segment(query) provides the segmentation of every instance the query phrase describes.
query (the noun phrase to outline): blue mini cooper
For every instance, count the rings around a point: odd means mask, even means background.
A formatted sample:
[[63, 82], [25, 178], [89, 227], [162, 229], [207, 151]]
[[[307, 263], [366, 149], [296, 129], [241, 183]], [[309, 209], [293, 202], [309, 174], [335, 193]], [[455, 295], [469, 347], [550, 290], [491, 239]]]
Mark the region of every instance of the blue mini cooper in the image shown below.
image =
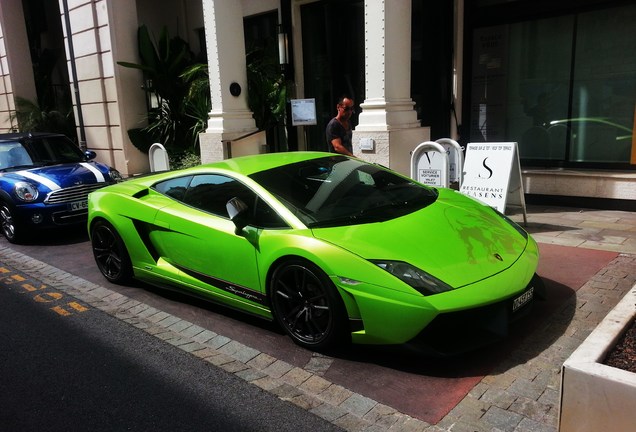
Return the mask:
[[19, 243], [36, 229], [87, 223], [87, 197], [90, 192], [121, 180], [121, 174], [114, 169], [92, 160], [97, 155], [92, 151], [82, 152], [73, 142], [63, 135], [44, 133], [14, 133], [0, 135], [0, 230], [10, 243]]

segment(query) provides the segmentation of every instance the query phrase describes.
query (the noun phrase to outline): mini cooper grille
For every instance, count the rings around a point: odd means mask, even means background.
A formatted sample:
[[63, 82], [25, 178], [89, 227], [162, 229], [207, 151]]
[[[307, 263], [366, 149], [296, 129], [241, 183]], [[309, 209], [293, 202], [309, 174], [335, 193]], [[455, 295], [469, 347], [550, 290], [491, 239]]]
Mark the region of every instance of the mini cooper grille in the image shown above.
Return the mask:
[[50, 204], [70, 203], [87, 199], [89, 193], [99, 189], [108, 185], [107, 183], [93, 183], [95, 184], [82, 185], [61, 189], [51, 192], [44, 201], [45, 203]]

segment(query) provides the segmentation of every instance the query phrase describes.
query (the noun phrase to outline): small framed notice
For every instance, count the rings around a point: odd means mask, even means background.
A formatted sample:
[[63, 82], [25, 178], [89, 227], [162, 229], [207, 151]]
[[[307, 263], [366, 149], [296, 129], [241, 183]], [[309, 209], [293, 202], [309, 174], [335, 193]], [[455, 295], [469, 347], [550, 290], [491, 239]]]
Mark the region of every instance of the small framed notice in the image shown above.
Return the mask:
[[311, 125], [316, 125], [317, 123], [316, 109], [315, 98], [309, 99], [292, 99], [290, 102], [291, 106], [292, 122], [292, 126]]
[[524, 223], [526, 223], [526, 210], [519, 158], [516, 142], [494, 142], [492, 143], [471, 143], [467, 144], [464, 166], [464, 177], [460, 192], [473, 197], [491, 206], [504, 213], [507, 205], [522, 207]]

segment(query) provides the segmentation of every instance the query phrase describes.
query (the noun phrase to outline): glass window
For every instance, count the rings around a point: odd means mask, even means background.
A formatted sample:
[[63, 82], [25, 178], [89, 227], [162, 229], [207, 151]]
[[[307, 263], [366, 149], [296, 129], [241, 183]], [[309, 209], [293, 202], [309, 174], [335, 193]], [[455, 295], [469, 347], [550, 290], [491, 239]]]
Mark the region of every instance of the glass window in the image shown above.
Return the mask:
[[153, 187], [157, 191], [198, 209], [221, 217], [228, 218], [226, 203], [233, 198], [238, 198], [246, 204], [251, 214], [249, 224], [259, 228], [276, 228], [287, 227], [287, 225], [274, 210], [250, 189], [235, 179], [226, 176], [213, 174], [189, 176], [175, 178], [158, 183]]
[[154, 189], [161, 193], [180, 201], [184, 200], [186, 190], [193, 176], [185, 176], [187, 177], [182, 177], [170, 179], [156, 184], [154, 185]]
[[574, 65], [572, 101], [572, 114], [570, 120], [566, 125], [571, 138], [570, 160], [577, 162], [626, 162], [630, 160], [633, 142], [632, 138], [636, 103], [636, 5], [626, 7], [580, 14], [578, 19]]
[[622, 7], [474, 29], [471, 92], [470, 141], [515, 141], [519, 143], [520, 156], [524, 165], [545, 166], [592, 164], [609, 164], [627, 166], [636, 154], [636, 141], [633, 137], [634, 118], [636, 102], [636, 27], [636, 5]]
[[185, 195], [184, 202], [198, 209], [224, 217], [229, 217], [226, 208], [227, 202], [231, 199], [237, 197], [247, 204], [253, 206], [255, 194], [233, 178], [225, 176], [213, 174], [207, 175], [198, 175], [193, 178]]
[[378, 222], [402, 216], [421, 209], [435, 201], [437, 197], [437, 191], [419, 185], [404, 177], [399, 176], [376, 165], [340, 156], [315, 159], [283, 166], [254, 174], [250, 176], [272, 193], [292, 212], [309, 227], [320, 227], [349, 225]]
[[55, 136], [57, 137], [35, 138], [25, 140], [24, 145], [34, 163], [41, 163], [45, 164], [56, 163], [64, 163], [81, 162], [86, 160], [84, 153], [74, 143], [64, 136]]
[[17, 141], [13, 142], [0, 142], [0, 169], [14, 168], [19, 169], [27, 167], [31, 167], [33, 163], [27, 152], [20, 142]]

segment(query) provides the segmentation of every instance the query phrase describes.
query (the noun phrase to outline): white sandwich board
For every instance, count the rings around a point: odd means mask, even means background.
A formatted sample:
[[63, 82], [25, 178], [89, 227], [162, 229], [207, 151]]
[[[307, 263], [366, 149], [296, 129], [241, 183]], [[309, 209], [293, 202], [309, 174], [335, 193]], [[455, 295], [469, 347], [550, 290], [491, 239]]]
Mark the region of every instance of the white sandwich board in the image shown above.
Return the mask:
[[524, 224], [527, 224], [527, 217], [523, 186], [518, 151], [516, 142], [492, 142], [490, 143], [471, 143], [467, 144], [464, 166], [463, 181], [460, 192], [473, 197], [491, 206], [504, 213], [507, 206], [520, 206], [523, 212]]

